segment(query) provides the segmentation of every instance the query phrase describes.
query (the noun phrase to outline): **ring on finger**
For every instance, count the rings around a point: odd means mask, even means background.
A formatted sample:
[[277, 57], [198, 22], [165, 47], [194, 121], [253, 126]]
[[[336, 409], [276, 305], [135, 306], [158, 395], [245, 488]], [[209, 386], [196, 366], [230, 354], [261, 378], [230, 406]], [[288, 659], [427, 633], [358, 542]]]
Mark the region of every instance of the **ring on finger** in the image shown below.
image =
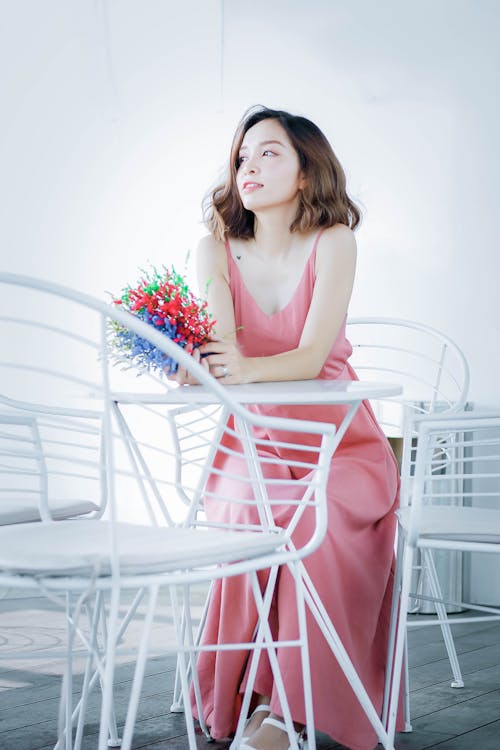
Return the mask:
[[223, 365], [222, 368], [222, 377], [226, 377], [229, 373], [228, 367], [225, 365]]

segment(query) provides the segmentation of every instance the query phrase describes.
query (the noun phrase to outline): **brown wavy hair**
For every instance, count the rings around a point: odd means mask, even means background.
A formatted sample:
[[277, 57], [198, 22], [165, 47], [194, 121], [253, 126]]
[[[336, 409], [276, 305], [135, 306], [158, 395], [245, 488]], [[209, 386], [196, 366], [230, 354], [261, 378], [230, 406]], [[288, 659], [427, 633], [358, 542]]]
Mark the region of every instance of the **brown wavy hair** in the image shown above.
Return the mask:
[[239, 162], [239, 153], [244, 136], [249, 129], [262, 120], [274, 119], [282, 126], [299, 157], [300, 168], [305, 178], [305, 186], [300, 192], [298, 211], [290, 227], [290, 231], [305, 232], [312, 229], [331, 226], [341, 223], [354, 230], [362, 220], [360, 210], [347, 194], [345, 173], [328, 140], [319, 128], [307, 118], [257, 105], [247, 111], [240, 122], [233, 139], [228, 167], [223, 181], [207, 193], [203, 202], [203, 216], [208, 229], [219, 241], [228, 236], [235, 238], [254, 238], [254, 213], [244, 208], [237, 189], [236, 178]]

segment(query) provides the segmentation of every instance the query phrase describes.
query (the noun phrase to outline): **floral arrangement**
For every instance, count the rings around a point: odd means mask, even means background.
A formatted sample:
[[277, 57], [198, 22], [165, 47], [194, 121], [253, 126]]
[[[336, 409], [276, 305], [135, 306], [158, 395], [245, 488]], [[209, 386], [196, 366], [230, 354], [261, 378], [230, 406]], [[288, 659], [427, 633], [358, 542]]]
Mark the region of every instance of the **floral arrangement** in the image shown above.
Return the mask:
[[[119, 305], [156, 329], [184, 348], [190, 351], [209, 340], [215, 324], [207, 310], [207, 303], [192, 294], [184, 277], [175, 270], [173, 266], [159, 271], [153, 267], [148, 271], [142, 271], [142, 276], [135, 286], [125, 286], [120, 297], [113, 299], [114, 304]], [[111, 350], [117, 362], [127, 361], [136, 366], [142, 371], [156, 370], [161, 373], [172, 374], [177, 371], [177, 363], [145, 339], [113, 320], [110, 325], [110, 340]]]

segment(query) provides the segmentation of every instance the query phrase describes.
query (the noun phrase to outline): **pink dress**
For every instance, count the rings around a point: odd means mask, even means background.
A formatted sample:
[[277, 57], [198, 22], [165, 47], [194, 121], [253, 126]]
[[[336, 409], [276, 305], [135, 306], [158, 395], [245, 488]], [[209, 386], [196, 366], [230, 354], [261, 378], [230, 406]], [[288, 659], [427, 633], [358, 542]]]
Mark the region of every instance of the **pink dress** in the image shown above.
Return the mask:
[[[329, 530], [318, 550], [303, 561], [338, 632], [377, 710], [381, 712], [392, 585], [392, 565], [399, 478], [395, 458], [367, 403], [363, 402], [333, 457], [329, 479]], [[299, 284], [291, 300], [281, 311], [269, 316], [262, 311], [246, 288], [228, 244], [227, 253], [236, 324], [243, 327], [238, 333], [238, 345], [245, 356], [273, 355], [297, 347], [311, 301], [315, 280], [315, 263], [318, 234]], [[376, 736], [314, 620], [308, 615], [308, 620], [315, 727], [353, 750], [370, 750], [378, 744]], [[197, 666], [201, 689], [205, 720], [214, 738], [228, 737], [234, 731], [241, 701], [242, 679], [245, 669], [246, 653], [218, 651], [201, 654]], [[251, 640], [256, 618], [252, 596], [245, 578], [239, 577], [216, 582], [212, 595], [203, 640], [210, 643]], [[281, 569], [272, 610], [273, 627], [281, 640], [295, 637], [296, 629], [294, 585], [287, 570]], [[297, 648], [284, 648], [278, 654], [293, 719], [305, 723], [301, 681], [300, 655]], [[353, 349], [345, 338], [345, 322], [318, 377], [326, 379], [358, 379], [347, 361]], [[261, 412], [338, 423], [347, 407], [345, 406], [269, 406], [253, 407]], [[272, 692], [272, 680], [267, 659], [262, 656], [255, 688], [259, 694], [272, 694], [271, 708], [280, 714], [279, 702]], [[309, 538], [310, 532], [304, 526], [310, 517], [304, 516], [295, 532], [296, 540]], [[207, 516], [222, 518], [227, 510], [207, 504]], [[218, 454], [219, 466], [231, 459], [225, 454]], [[212, 476], [211, 482], [226, 481]]]

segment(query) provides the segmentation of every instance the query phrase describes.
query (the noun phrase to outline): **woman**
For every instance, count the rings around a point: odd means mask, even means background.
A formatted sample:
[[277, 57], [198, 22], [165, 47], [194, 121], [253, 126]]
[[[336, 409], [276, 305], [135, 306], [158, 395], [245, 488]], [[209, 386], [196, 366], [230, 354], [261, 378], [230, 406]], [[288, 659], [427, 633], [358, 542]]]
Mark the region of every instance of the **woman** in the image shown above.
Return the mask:
[[[205, 215], [210, 234], [200, 242], [197, 258], [200, 286], [207, 289], [209, 308], [217, 322], [218, 338], [195, 354], [223, 384], [320, 378], [357, 379], [347, 360], [352, 350], [345, 336], [345, 321], [355, 273], [356, 245], [353, 231], [361, 219], [357, 208], [347, 195], [344, 172], [325, 136], [311, 120], [259, 106], [246, 113], [234, 137], [227, 177], [210, 195]], [[333, 458], [329, 478], [329, 532], [317, 551], [304, 563], [376, 707], [381, 708], [392, 579], [391, 569], [399, 477], [394, 456], [367, 403], [361, 406]], [[353, 750], [368, 750], [377, 744], [377, 738], [312, 618], [308, 620], [315, 727]], [[244, 662], [239, 654], [218, 651], [199, 655], [198, 669], [206, 721], [215, 739], [229, 736], [236, 726]], [[250, 637], [255, 623], [249, 615], [251, 595], [242, 579], [219, 580], [212, 595], [204, 636], [206, 642], [223, 642], [245, 634]], [[263, 658], [255, 684], [254, 711], [246, 727], [244, 747], [259, 750], [286, 750], [289, 746], [267, 661]], [[282, 649], [279, 658], [294, 721], [298, 730], [305, 720], [296, 649]], [[275, 594], [274, 609], [280, 639], [295, 635], [286, 613], [291, 610], [294, 595], [291, 577], [281, 574]], [[260, 411], [337, 423], [345, 407], [259, 407]], [[180, 383], [190, 382], [186, 371], [177, 373]], [[222, 511], [207, 504], [207, 514], [217, 516]]]

